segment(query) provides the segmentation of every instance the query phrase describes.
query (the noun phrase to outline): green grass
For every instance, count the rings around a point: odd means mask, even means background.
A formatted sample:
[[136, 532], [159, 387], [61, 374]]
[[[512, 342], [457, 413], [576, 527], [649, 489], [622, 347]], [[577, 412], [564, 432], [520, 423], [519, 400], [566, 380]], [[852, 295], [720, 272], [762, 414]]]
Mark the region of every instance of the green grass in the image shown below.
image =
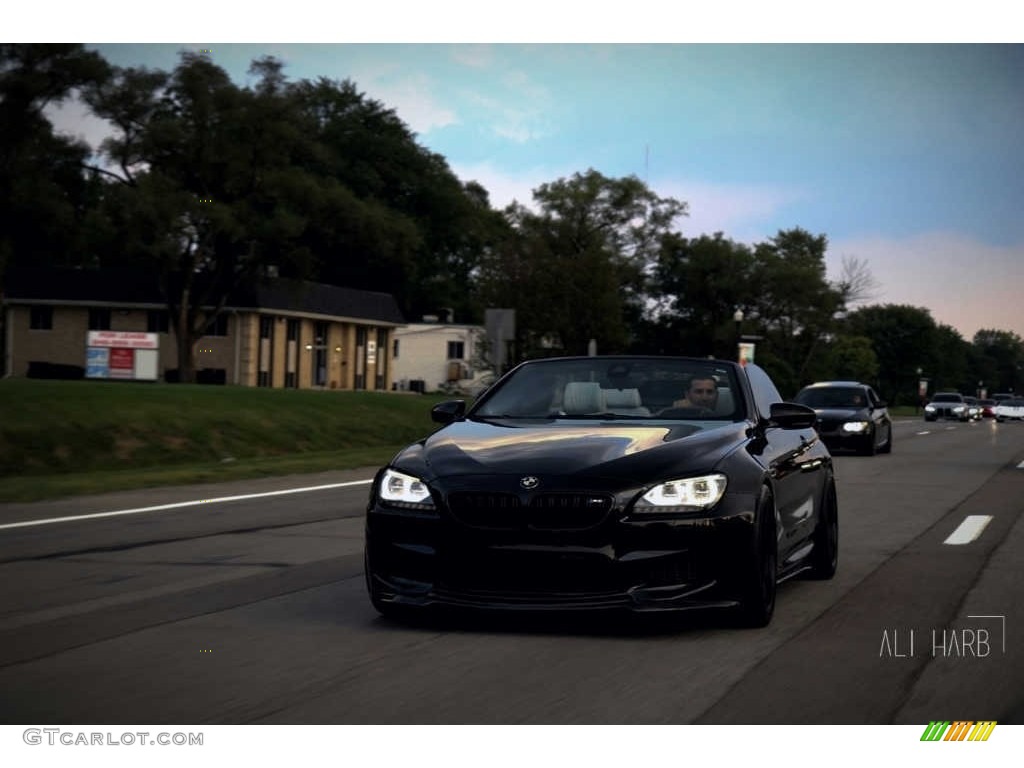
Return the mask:
[[343, 392], [121, 382], [28, 380], [12, 378], [0, 381], [0, 501], [24, 501], [121, 489], [375, 466], [385, 463], [397, 449], [432, 432], [438, 426], [429, 419], [430, 407], [445, 397], [373, 392]]

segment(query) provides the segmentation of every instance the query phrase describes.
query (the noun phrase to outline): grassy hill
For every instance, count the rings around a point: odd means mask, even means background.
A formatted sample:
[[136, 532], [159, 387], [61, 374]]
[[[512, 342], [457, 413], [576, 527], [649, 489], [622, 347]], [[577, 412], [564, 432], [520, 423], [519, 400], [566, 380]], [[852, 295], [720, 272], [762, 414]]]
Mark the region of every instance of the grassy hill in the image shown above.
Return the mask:
[[393, 393], [290, 390], [132, 382], [30, 380], [13, 378], [0, 380], [0, 501], [23, 501], [110, 490], [382, 465], [402, 446], [432, 432], [438, 426], [429, 419], [430, 407], [444, 397]]

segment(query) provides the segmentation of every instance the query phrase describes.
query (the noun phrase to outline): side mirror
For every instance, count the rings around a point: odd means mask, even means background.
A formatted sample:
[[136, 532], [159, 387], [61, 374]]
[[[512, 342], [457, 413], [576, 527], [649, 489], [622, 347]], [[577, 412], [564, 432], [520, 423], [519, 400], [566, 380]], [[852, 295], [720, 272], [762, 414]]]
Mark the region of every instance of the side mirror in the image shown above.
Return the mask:
[[785, 429], [804, 429], [813, 427], [817, 418], [814, 410], [807, 406], [795, 403], [783, 402], [770, 404], [770, 424]]
[[454, 400], [450, 401], [446, 401], [436, 404], [431, 410], [431, 415], [432, 421], [443, 424], [449, 424], [462, 418], [465, 413], [466, 405], [464, 400]]

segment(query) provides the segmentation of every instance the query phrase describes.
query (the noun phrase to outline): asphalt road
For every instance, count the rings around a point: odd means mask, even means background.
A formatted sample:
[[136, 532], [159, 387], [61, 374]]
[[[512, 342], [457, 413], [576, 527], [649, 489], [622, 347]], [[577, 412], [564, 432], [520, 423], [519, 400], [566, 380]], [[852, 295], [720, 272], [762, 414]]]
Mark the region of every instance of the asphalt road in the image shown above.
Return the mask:
[[[694, 614], [676, 620], [626, 622], [569, 618], [468, 618], [409, 627], [379, 618], [365, 597], [362, 570], [362, 521], [370, 470], [0, 506], [0, 722], [8, 724], [317, 723], [350, 724], [644, 723], [925, 724], [938, 718], [1024, 723], [1024, 590], [1020, 589], [1024, 543], [1024, 424], [926, 424], [916, 420], [898, 422], [893, 455], [836, 457], [842, 549], [838, 574], [832, 582], [792, 581], [781, 586], [775, 621], [762, 630], [732, 628], [718, 616]], [[992, 517], [977, 538], [965, 544], [944, 543], [968, 516]], [[310, 486], [331, 486], [302, 492], [258, 495]]]

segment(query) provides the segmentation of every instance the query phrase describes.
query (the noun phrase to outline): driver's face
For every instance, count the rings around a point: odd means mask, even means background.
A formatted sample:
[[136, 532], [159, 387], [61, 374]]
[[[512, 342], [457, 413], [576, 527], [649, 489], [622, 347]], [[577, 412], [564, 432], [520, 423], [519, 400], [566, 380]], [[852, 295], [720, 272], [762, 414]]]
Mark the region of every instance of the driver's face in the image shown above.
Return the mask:
[[717, 390], [715, 381], [712, 379], [695, 379], [691, 383], [687, 393], [687, 399], [695, 406], [713, 409], [717, 400]]

